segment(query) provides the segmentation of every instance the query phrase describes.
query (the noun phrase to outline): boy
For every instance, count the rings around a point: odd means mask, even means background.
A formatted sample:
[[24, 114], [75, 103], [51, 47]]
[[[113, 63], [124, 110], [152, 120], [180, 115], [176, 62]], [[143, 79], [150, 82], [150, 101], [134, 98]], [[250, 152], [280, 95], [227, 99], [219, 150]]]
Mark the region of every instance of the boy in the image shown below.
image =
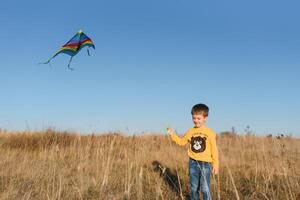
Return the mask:
[[176, 135], [172, 128], [168, 128], [167, 131], [173, 141], [179, 145], [183, 146], [189, 142], [190, 146], [188, 150], [189, 162], [190, 190], [191, 188], [190, 199], [193, 200], [199, 200], [199, 191], [201, 191], [204, 200], [211, 200], [210, 181], [210, 176], [212, 171], [213, 174], [217, 174], [219, 170], [218, 165], [218, 152], [216, 142], [216, 133], [212, 130], [206, 127], [206, 123], [208, 116], [209, 108], [204, 104], [198, 104], [194, 105], [191, 111], [193, 122], [195, 126], [189, 129], [182, 138]]

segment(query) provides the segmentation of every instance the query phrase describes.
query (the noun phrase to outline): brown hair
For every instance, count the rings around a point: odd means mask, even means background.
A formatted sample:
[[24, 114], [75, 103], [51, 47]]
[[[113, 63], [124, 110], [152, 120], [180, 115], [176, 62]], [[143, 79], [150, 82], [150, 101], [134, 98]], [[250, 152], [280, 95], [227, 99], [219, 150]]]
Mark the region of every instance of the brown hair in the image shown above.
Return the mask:
[[191, 112], [192, 115], [197, 114], [203, 114], [203, 116], [207, 117], [209, 112], [209, 110], [208, 106], [207, 106], [204, 104], [197, 104], [193, 106]]

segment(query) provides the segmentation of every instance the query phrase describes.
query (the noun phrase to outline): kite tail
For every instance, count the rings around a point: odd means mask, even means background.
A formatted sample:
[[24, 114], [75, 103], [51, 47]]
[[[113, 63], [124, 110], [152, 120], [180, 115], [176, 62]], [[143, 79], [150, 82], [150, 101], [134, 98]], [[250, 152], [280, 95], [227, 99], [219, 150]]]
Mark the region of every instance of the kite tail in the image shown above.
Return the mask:
[[52, 58], [47, 61], [45, 62], [41, 62], [37, 64], [49, 64], [49, 66], [52, 66], [51, 63]]
[[70, 70], [74, 70], [74, 69], [70, 67], [70, 65], [73, 57], [72, 55], [69, 61], [68, 66], [68, 67]]
[[49, 64], [51, 67], [51, 63], [50, 63], [52, 59], [58, 55], [61, 51], [61, 50], [57, 52], [52, 56], [52, 57], [45, 62], [38, 63], [41, 64]]
[[88, 56], [90, 56], [89, 47], [87, 49]]

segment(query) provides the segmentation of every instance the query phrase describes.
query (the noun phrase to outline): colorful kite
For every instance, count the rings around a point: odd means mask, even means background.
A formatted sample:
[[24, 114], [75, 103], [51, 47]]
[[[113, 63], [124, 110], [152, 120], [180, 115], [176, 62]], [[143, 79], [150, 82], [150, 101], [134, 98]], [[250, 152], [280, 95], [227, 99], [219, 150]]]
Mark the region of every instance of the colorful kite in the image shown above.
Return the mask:
[[76, 35], [71, 38], [66, 44], [62, 46], [60, 50], [53, 55], [49, 60], [41, 64], [46, 64], [50, 63], [51, 60], [58, 55], [58, 54], [63, 53], [70, 55], [71, 57], [68, 64], [68, 68], [71, 70], [73, 70], [74, 69], [70, 67], [70, 63], [71, 63], [73, 57], [83, 48], [87, 46], [88, 47], [87, 50], [88, 55], [90, 55], [89, 50], [90, 46], [91, 47], [95, 50], [95, 46], [91, 39], [86, 35], [84, 34], [82, 30], [80, 30], [80, 31], [76, 33]]

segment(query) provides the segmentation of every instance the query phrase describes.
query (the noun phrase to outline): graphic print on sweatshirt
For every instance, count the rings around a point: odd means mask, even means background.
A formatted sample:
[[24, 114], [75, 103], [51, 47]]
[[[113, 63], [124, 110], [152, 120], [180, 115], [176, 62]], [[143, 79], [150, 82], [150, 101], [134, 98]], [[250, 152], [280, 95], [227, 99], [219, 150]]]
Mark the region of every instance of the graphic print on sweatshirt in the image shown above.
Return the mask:
[[206, 139], [208, 138], [199, 136], [193, 136], [191, 139], [191, 150], [196, 153], [204, 152], [206, 148]]

